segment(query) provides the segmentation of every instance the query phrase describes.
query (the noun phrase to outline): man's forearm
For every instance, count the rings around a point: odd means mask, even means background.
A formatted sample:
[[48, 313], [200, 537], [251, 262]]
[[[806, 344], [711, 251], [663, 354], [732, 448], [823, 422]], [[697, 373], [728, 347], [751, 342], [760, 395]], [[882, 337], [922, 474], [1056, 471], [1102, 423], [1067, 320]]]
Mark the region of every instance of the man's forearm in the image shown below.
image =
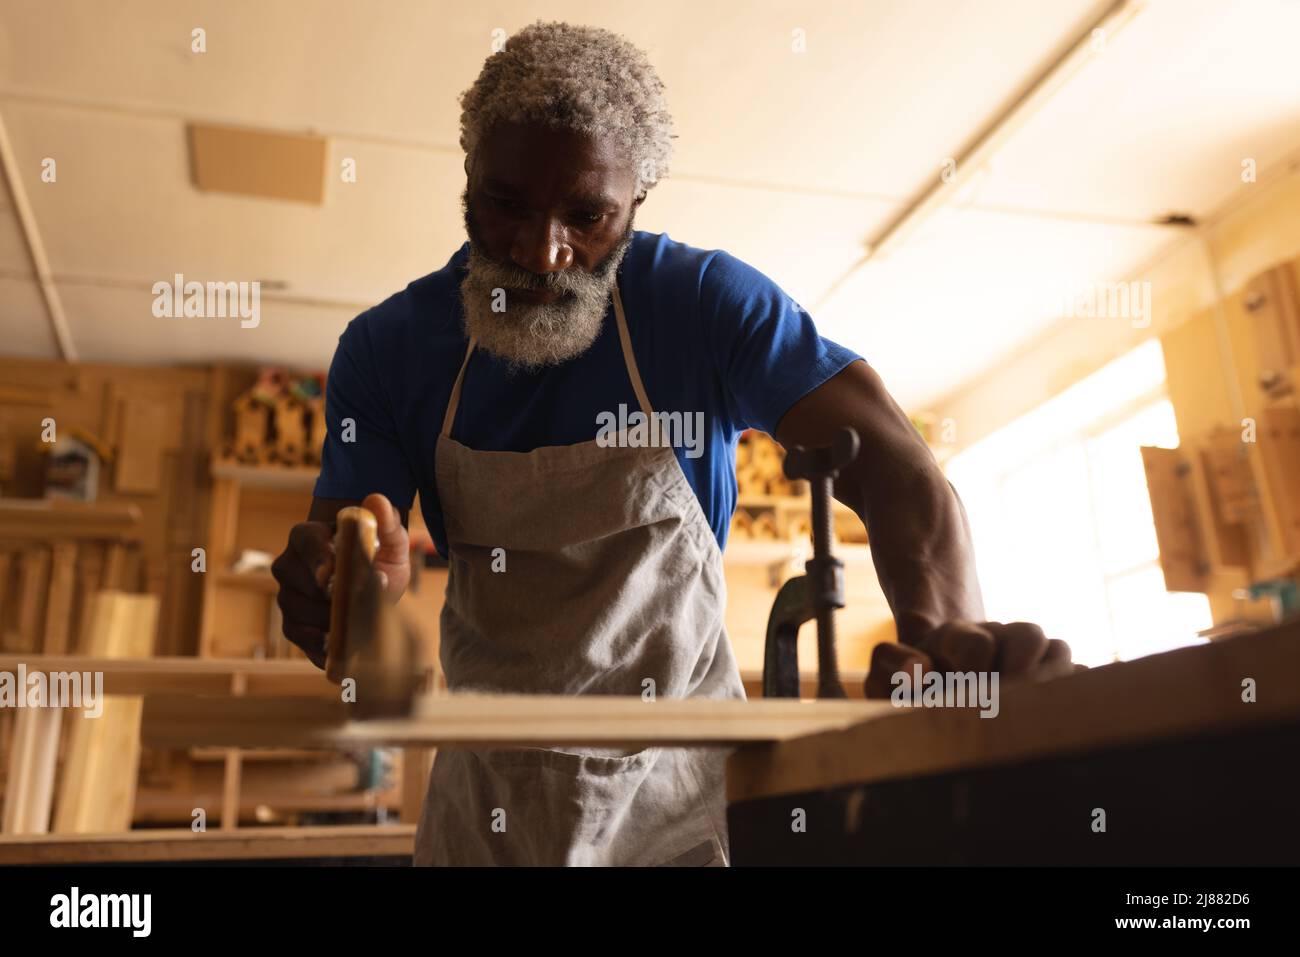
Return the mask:
[[898, 449], [891, 464], [856, 470], [857, 510], [868, 529], [873, 561], [883, 591], [894, 615], [900, 641], [911, 645], [943, 622], [958, 619], [981, 621], [984, 614], [968, 520], [956, 491], [939, 470], [927, 447], [902, 450], [904, 461], [898, 461]]
[[942, 623], [955, 620], [982, 621], [984, 616], [969, 527], [963, 506], [919, 433], [870, 367], [862, 361], [852, 363], [790, 409], [778, 427], [777, 438], [786, 446], [818, 447], [832, 442], [839, 427], [851, 426], [862, 441], [860, 454], [836, 481], [835, 497], [855, 511], [867, 527], [877, 574], [896, 621], [901, 642], [914, 643]]

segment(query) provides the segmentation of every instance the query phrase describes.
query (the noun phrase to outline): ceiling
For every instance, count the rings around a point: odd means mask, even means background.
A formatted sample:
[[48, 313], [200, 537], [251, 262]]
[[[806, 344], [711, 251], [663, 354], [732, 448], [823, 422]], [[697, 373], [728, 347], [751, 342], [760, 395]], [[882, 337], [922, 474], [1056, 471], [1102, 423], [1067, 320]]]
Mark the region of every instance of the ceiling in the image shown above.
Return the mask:
[[[1111, 4], [1094, 0], [802, 0], [495, 2], [460, 4], [411, 0], [132, 0], [111, 4], [56, 0], [4, 0], [0, 26], [0, 114], [77, 358], [96, 362], [185, 362], [236, 359], [323, 368], [344, 325], [356, 313], [444, 263], [463, 240], [457, 95], [474, 80], [497, 28], [510, 32], [540, 17], [616, 29], [647, 50], [665, 82], [679, 137], [672, 175], [651, 193], [637, 224], [695, 246], [724, 249], [760, 268], [813, 313], [825, 333], [867, 356], [906, 408], [935, 403], [983, 374], [1059, 320], [1046, 293], [1130, 278], [1180, 234], [1152, 222], [1172, 212], [1204, 218], [1242, 191], [1241, 160], [1253, 157], [1262, 178], [1300, 150], [1300, 4], [1289, 0], [1152, 0], [986, 155], [963, 185], [887, 254], [863, 263], [865, 244], [933, 182], [946, 157], [954, 157]], [[323, 206], [200, 192], [191, 184], [184, 126], [191, 119], [328, 136], [330, 170], [355, 157], [358, 182], [328, 181]], [[0, 193], [0, 353], [54, 358], [60, 351], [11, 198]], [[165, 321], [151, 315], [152, 284], [180, 272], [188, 278], [263, 280], [262, 321], [255, 330], [220, 320]], [[190, 52], [191, 29], [206, 30], [207, 52]], [[45, 157], [57, 160], [57, 182], [40, 179]], [[806, 52], [791, 52], [793, 30], [804, 30]]]

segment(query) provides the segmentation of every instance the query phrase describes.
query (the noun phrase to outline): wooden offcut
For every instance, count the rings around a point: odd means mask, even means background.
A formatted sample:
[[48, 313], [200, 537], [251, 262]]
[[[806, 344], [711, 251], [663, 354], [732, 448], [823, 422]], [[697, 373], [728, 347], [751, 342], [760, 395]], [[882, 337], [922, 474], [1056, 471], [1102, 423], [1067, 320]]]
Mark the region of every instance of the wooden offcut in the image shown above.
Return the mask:
[[[78, 710], [70, 712], [71, 738], [60, 786], [54, 828], [57, 833], [92, 833], [130, 830], [140, 758], [140, 727], [143, 702], [139, 697], [106, 696], [99, 717], [88, 717]], [[144, 658], [153, 652], [159, 607], [157, 596], [104, 591], [95, 596], [92, 603], [89, 638], [92, 651], [105, 657]]]

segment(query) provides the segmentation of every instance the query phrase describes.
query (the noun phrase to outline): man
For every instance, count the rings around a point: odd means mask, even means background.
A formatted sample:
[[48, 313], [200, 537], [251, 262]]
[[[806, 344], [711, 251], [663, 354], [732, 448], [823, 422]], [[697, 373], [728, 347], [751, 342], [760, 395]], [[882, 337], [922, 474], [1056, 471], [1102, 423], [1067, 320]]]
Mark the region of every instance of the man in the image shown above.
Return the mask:
[[[867, 691], [887, 696], [892, 673], [913, 667], [1032, 674], [1068, 667], [1069, 649], [1030, 624], [985, 623], [964, 511], [918, 434], [861, 357], [819, 336], [809, 316], [767, 277], [723, 251], [704, 251], [633, 228], [636, 210], [669, 167], [672, 132], [660, 81], [643, 53], [601, 29], [538, 23], [513, 36], [462, 97], [461, 143], [466, 153], [465, 223], [470, 240], [443, 267], [353, 320], [341, 337], [327, 384], [328, 439], [309, 521], [295, 527], [275, 567], [286, 636], [320, 665], [328, 622], [331, 522], [339, 508], [362, 500], [380, 519], [379, 567], [394, 601], [409, 582], [407, 512], [418, 489], [427, 526], [451, 566], [439, 653], [452, 688], [521, 693], [745, 697], [723, 624], [725, 593], [721, 555], [736, 499], [735, 447], [743, 429], [761, 428], [786, 445], [826, 445], [841, 425], [857, 429], [863, 451], [835, 490], [868, 526], [878, 575], [895, 617], [900, 641], [877, 649]], [[727, 861], [722, 754], [714, 749], [440, 751], [432, 773], [416, 846], [416, 864], [707, 864]], [[655, 445], [600, 424], [633, 421], [637, 412], [682, 423]]]

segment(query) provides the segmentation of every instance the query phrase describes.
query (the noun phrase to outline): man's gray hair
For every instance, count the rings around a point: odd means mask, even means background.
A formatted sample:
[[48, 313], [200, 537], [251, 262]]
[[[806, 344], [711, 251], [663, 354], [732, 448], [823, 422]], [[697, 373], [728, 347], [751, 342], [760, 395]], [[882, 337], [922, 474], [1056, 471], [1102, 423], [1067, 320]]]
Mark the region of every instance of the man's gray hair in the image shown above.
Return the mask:
[[667, 110], [663, 85], [645, 54], [626, 39], [602, 28], [538, 21], [510, 37], [500, 51], [489, 56], [474, 84], [461, 95], [460, 143], [470, 161], [479, 142], [496, 122], [536, 123], [617, 141], [637, 170], [636, 197], [667, 175], [672, 149], [672, 119]]

